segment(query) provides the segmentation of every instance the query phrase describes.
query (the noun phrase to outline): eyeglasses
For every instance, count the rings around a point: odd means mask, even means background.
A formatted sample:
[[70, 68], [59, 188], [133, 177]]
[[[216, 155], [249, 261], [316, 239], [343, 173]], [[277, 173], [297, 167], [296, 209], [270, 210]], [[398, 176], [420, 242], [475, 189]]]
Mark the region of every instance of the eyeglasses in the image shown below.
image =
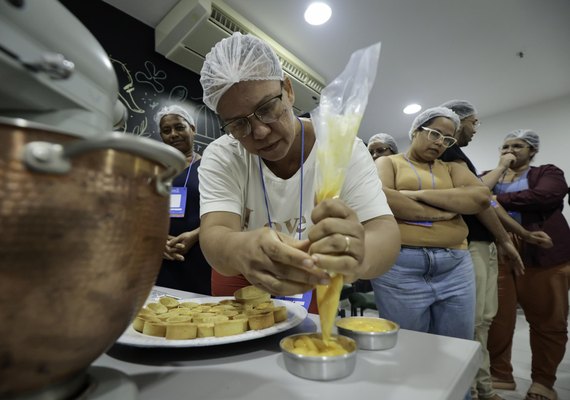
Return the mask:
[[508, 145], [504, 145], [500, 147], [499, 148], [500, 151], [507, 151], [510, 149], [512, 149], [514, 151], [519, 151], [525, 148], [530, 148], [531, 146], [516, 143], [514, 144]]
[[453, 145], [457, 143], [457, 139], [453, 138], [454, 137], [444, 135], [440, 132], [436, 130], [430, 128], [424, 127], [420, 128], [428, 133], [428, 139], [431, 141], [436, 142], [441, 140], [443, 144], [444, 147], [449, 148], [453, 146]]
[[373, 148], [369, 150], [370, 154], [377, 154], [384, 153], [388, 151], [392, 151], [390, 147], [379, 147], [377, 148]]
[[242, 139], [249, 135], [252, 131], [252, 127], [249, 119], [254, 116], [263, 123], [268, 124], [277, 121], [283, 114], [285, 110], [283, 106], [282, 99], [283, 93], [280, 94], [270, 99], [261, 105], [252, 113], [244, 117], [238, 118], [227, 123], [221, 127], [221, 131], [237, 139]]

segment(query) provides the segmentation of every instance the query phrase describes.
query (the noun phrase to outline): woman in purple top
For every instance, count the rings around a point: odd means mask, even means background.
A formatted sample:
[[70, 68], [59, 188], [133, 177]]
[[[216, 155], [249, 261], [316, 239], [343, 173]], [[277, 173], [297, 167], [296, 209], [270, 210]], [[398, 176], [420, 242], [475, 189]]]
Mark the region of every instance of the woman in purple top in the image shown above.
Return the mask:
[[569, 308], [568, 297], [570, 270], [570, 228], [562, 213], [564, 198], [568, 190], [563, 171], [551, 164], [534, 167], [529, 165], [539, 150], [539, 136], [531, 130], [517, 130], [507, 135], [501, 148], [501, 155], [498, 167], [484, 175], [482, 179], [493, 191], [497, 201], [520, 223], [529, 231], [545, 231], [552, 239], [554, 246], [548, 249], [519, 240], [517, 244], [526, 269], [524, 275], [516, 276], [508, 264], [499, 263], [498, 297], [499, 308], [489, 331], [488, 345], [491, 361], [491, 372], [494, 382], [494, 387], [499, 389], [514, 390], [516, 386], [510, 359], [513, 333], [515, 328], [517, 302], [521, 307], [530, 326], [530, 342], [532, 354], [531, 378], [533, 382], [525, 399], [557, 399], [554, 389], [557, 368], [564, 356], [567, 339], [567, 319]]

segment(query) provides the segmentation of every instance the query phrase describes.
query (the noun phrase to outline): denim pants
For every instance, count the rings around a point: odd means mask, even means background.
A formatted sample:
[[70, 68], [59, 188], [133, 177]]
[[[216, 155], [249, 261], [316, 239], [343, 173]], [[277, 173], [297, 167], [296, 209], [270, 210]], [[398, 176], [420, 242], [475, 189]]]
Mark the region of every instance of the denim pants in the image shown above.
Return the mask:
[[440, 248], [413, 248], [403, 247], [395, 265], [385, 274], [372, 280], [375, 298], [380, 317], [397, 322], [401, 328], [440, 335], [473, 340], [474, 334], [475, 306], [475, 276], [469, 251]]

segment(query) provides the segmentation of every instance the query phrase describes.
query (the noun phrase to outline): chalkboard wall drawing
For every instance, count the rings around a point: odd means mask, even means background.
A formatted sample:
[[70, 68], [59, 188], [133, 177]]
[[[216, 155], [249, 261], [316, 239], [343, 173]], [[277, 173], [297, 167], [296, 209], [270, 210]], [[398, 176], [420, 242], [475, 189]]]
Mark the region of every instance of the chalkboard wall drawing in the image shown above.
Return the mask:
[[119, 83], [119, 99], [128, 109], [128, 116], [124, 125], [120, 128], [121, 132], [149, 137], [161, 141], [158, 128], [154, 120], [155, 113], [165, 105], [180, 104], [189, 109], [195, 120], [197, 133], [194, 143], [194, 150], [201, 154], [206, 146], [221, 135], [219, 119], [216, 114], [207, 108], [202, 101], [202, 91], [199, 81], [199, 75], [168, 60], [154, 50], [154, 29], [150, 27], [106, 3], [100, 0], [94, 0], [87, 2], [79, 2], [71, 0], [61, 0], [62, 4], [68, 8], [91, 32], [107, 52], [114, 67]]

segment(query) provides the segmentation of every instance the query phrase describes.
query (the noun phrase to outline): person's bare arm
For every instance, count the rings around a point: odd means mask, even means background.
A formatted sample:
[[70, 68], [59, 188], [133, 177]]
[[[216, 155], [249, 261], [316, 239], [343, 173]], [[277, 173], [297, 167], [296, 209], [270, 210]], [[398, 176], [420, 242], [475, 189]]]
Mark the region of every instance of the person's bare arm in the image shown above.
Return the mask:
[[546, 249], [553, 247], [553, 242], [549, 235], [542, 231], [529, 231], [526, 229], [510, 216], [507, 212], [498, 202], [494, 202], [494, 206], [493, 208], [503, 226], [504, 226], [506, 230], [520, 237], [526, 242], [539, 246]]
[[499, 181], [509, 168], [512, 163], [517, 158], [512, 154], [508, 153], [500, 156], [498, 166], [481, 177], [482, 182], [491, 190]]
[[399, 228], [394, 217], [390, 216], [383, 216], [367, 221], [363, 224], [366, 230], [365, 259], [363, 264], [367, 266], [367, 271], [357, 279], [371, 279], [381, 275], [388, 271], [394, 264], [400, 252], [401, 240]]
[[310, 247], [309, 252], [317, 257], [316, 265], [328, 271], [343, 274], [346, 282], [351, 282], [357, 279], [371, 279], [384, 273], [393, 265], [399, 253], [400, 247], [400, 232], [394, 217], [390, 215], [380, 216], [360, 224], [355, 213], [340, 200], [328, 200], [321, 203], [314, 209], [311, 217], [315, 224], [309, 232]]
[[223, 275], [230, 276], [241, 274], [251, 283], [275, 295], [289, 295], [306, 292], [317, 284], [328, 284], [330, 280], [328, 274], [323, 270], [317, 267], [314, 258], [308, 254], [309, 240], [301, 241], [279, 234], [268, 228], [263, 228], [242, 232], [239, 215], [227, 212], [210, 212], [201, 217], [200, 238], [201, 248], [210, 265]]
[[510, 237], [500, 221], [493, 208], [489, 207], [477, 214], [477, 217], [482, 224], [493, 234], [500, 257], [508, 261], [516, 275], [524, 275], [524, 265], [520, 256]]
[[449, 220], [455, 217], [457, 213], [451, 212], [436, 208], [412, 199], [402, 194], [397, 190], [395, 190], [394, 173], [392, 162], [387, 157], [380, 157], [375, 162], [378, 171], [378, 175], [382, 182], [383, 190], [387, 198], [390, 207], [395, 217], [402, 220], [415, 221], [434, 221]]
[[460, 214], [476, 214], [483, 210], [489, 206], [490, 193], [488, 188], [483, 185], [466, 167], [461, 164], [452, 162], [449, 165], [454, 188], [448, 189], [427, 189], [415, 191], [400, 191], [400, 193], [414, 200], [422, 202], [434, 207]]

